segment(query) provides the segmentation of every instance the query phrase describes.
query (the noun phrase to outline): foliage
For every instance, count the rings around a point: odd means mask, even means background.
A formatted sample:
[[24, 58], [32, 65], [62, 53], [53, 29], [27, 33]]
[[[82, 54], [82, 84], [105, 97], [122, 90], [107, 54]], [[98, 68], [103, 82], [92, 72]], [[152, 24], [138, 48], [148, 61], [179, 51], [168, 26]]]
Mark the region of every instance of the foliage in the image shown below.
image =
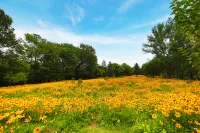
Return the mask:
[[27, 79], [27, 72], [29, 68], [29, 65], [24, 60], [23, 61], [19, 55], [19, 53], [23, 54], [22, 49], [23, 51], [23, 47], [20, 45], [20, 41], [15, 39], [14, 28], [11, 26], [13, 22], [11, 18], [2, 10], [0, 8], [0, 86], [10, 84], [10, 85], [22, 83], [26, 83]]
[[[192, 66], [191, 60], [188, 60], [188, 56], [192, 55], [192, 51], [190, 50], [193, 46], [191, 44], [191, 40], [189, 39], [187, 34], [181, 32], [180, 29], [177, 29], [176, 24], [170, 17], [166, 23], [157, 24], [152, 30], [152, 34], [148, 36], [148, 43], [143, 45], [143, 49], [142, 49], [144, 52], [153, 54], [155, 56], [152, 60], [148, 62], [143, 65], [143, 73], [146, 75], [161, 75], [165, 77], [171, 78], [171, 77], [175, 78], [188, 79], [196, 79], [198, 76], [198, 69]], [[198, 54], [196, 57], [197, 58]]]
[[136, 63], [133, 68], [134, 70], [133, 74], [134, 73], [136, 75], [140, 75], [141, 73], [140, 66]]
[[145, 64], [144, 63], [142, 67], [142, 71], [143, 71], [145, 75], [149, 75], [153, 77], [156, 76], [160, 76], [160, 75], [163, 71], [163, 63], [161, 59], [159, 58], [155, 58]]
[[171, 4], [172, 14], [173, 14], [175, 15], [174, 19], [177, 29], [178, 29], [183, 33], [185, 33], [187, 37], [190, 41], [190, 45], [193, 46], [189, 48], [182, 51], [184, 55], [187, 55], [187, 59], [190, 61], [190, 65], [191, 63], [193, 68], [195, 68], [200, 74], [200, 57], [199, 59], [200, 51], [200, 25], [199, 27], [200, 20], [198, 16], [200, 15], [200, 9], [199, 11], [200, 1], [198, 0], [183, 0], [179, 1], [177, 0], [173, 0]]

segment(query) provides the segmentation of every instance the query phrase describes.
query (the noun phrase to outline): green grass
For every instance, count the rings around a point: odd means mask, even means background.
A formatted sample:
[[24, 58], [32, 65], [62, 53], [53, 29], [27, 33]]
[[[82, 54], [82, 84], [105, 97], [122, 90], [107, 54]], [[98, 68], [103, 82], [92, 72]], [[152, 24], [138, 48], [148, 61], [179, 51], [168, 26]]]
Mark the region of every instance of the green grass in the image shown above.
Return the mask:
[[122, 132], [116, 130], [112, 131], [114, 130], [109, 130], [102, 127], [86, 127], [88, 128], [84, 128], [80, 130], [80, 133], [120, 133]]

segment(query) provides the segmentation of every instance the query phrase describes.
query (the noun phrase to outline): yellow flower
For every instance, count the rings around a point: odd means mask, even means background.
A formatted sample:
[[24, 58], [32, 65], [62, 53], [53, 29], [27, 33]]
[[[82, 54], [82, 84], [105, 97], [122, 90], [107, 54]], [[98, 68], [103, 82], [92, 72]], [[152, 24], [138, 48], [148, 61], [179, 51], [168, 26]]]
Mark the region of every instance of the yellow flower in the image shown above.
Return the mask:
[[22, 114], [18, 115], [17, 114], [16, 119], [20, 119], [25, 117], [25, 115], [20, 115]]
[[180, 113], [178, 112], [176, 112], [175, 115], [178, 119], [180, 117]]
[[29, 119], [25, 118], [24, 122], [27, 123], [31, 122], [30, 121]]
[[183, 127], [178, 123], [177, 123], [174, 125], [178, 128], [179, 128]]
[[153, 114], [152, 117], [154, 119], [158, 118], [157, 117], [157, 114]]
[[176, 122], [176, 120], [172, 119], [173, 122]]
[[164, 122], [160, 121], [160, 124], [163, 125], [164, 125]]
[[2, 116], [7, 117], [11, 114], [10, 113], [6, 113]]
[[3, 126], [0, 126], [0, 133], [3, 133], [4, 131], [4, 130]]
[[42, 116], [41, 114], [39, 119], [41, 120], [45, 120], [47, 116], [43, 115]]
[[197, 133], [200, 133], [200, 129], [196, 128], [193, 129], [195, 129]]
[[32, 117], [29, 115], [28, 117], [31, 122], [32, 118]]
[[200, 123], [198, 121], [194, 121], [195, 124], [199, 126], [200, 126]]
[[54, 121], [55, 120], [51, 120], [50, 123], [53, 123]]
[[16, 117], [15, 116], [11, 116], [7, 122], [5, 123], [9, 124], [13, 123], [16, 119]]
[[188, 123], [192, 124], [193, 123], [190, 119], [188, 122]]
[[4, 116], [0, 116], [0, 121], [4, 119]]
[[0, 120], [2, 120], [10, 115], [10, 113], [4, 113], [4, 114], [0, 116]]
[[163, 112], [163, 114], [167, 117], [170, 115], [166, 112]]
[[39, 126], [35, 128], [33, 132], [34, 133], [38, 133], [42, 130], [41, 129]]
[[19, 115], [23, 113], [25, 111], [21, 110], [18, 110], [16, 113], [16, 115]]
[[10, 133], [13, 133], [15, 129], [13, 128], [11, 128], [10, 131]]
[[118, 118], [117, 123], [120, 123], [120, 119], [119, 120]]

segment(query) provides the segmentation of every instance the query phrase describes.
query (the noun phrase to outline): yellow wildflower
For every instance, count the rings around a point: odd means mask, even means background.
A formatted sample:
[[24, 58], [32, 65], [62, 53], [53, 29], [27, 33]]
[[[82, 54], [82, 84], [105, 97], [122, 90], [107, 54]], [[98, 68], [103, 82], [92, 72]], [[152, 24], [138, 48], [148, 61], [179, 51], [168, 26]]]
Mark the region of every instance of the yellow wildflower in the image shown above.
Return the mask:
[[152, 118], [155, 119], [157, 118], [157, 114], [152, 114]]
[[180, 117], [180, 113], [178, 112], [176, 112], [175, 115], [178, 119]]
[[179, 128], [183, 127], [178, 123], [177, 123], [174, 125], [178, 128]]
[[19, 115], [23, 113], [25, 111], [21, 110], [18, 110], [16, 113], [16, 115]]
[[43, 115], [42, 116], [41, 114], [39, 119], [41, 120], [45, 120], [47, 116]]
[[4, 130], [3, 126], [0, 126], [0, 133], [3, 133], [4, 131]]
[[200, 129], [196, 128], [194, 128], [196, 131], [196, 133], [200, 133]]
[[163, 125], [164, 125], [164, 122], [160, 121], [160, 124]]
[[200, 126], [200, 123], [198, 121], [194, 121], [195, 124], [199, 126]]
[[39, 126], [35, 128], [33, 132], [34, 133], [38, 133], [42, 130], [41, 129]]

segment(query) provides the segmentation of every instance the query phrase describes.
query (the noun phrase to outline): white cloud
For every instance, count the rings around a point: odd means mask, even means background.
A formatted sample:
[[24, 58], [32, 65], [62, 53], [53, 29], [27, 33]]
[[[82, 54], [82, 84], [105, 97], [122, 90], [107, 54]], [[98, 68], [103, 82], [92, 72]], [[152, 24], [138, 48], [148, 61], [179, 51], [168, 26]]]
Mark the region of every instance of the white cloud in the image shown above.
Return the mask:
[[[125, 34], [121, 36], [117, 36], [100, 34], [78, 34], [70, 31], [66, 29], [49, 23], [45, 23], [46, 27], [37, 26], [35, 27], [19, 27], [15, 26], [15, 33], [17, 37], [19, 37], [24, 38], [24, 34], [27, 33], [33, 33], [41, 35], [44, 38], [50, 41], [60, 43], [70, 43], [79, 46], [81, 42], [92, 46], [96, 49], [97, 55], [98, 59], [99, 57], [99, 62], [101, 62], [101, 59], [118, 63], [122, 63], [124, 62], [130, 64], [128, 65], [133, 65], [134, 62], [138, 62], [140, 64], [144, 63], [146, 60], [147, 56], [142, 54], [141, 48], [141, 44], [145, 42], [146, 42], [146, 33], [136, 35], [132, 34]], [[130, 51], [123, 50], [124, 48], [130, 50]], [[108, 50], [108, 47], [113, 48], [110, 50]], [[129, 55], [126, 54], [129, 53]]]
[[119, 6], [118, 12], [121, 13], [125, 12], [130, 9], [133, 5], [137, 4], [140, 0], [124, 0], [124, 1], [120, 7]]
[[132, 53], [131, 54], [131, 50], [127, 52], [129, 54], [124, 53], [124, 51], [123, 50], [119, 50], [116, 52], [111, 52], [107, 54], [102, 53], [98, 53], [97, 51], [98, 61], [98, 63], [101, 64], [103, 60], [105, 60], [107, 64], [111, 61], [113, 63], [120, 63], [118, 64], [126, 63], [130, 65], [131, 66], [132, 66], [136, 63], [137, 63], [141, 66], [143, 66], [141, 65], [149, 60], [147, 59], [152, 59], [153, 57], [152, 55], [148, 54], [143, 54], [141, 50], [142, 49], [136, 49], [139, 51]]
[[74, 26], [75, 26], [77, 22], [79, 22], [84, 18], [85, 14], [85, 10], [81, 7], [75, 4], [71, 5], [66, 5], [66, 9], [67, 11], [66, 15], [69, 20], [71, 21]]
[[49, 25], [45, 22], [41, 20], [37, 20], [37, 24], [41, 27], [43, 28], [47, 28], [48, 26]]
[[105, 45], [125, 45], [136, 44], [134, 45], [140, 44], [145, 40], [144, 36], [140, 37], [134, 36], [135, 35], [117, 36], [109, 36], [98, 34], [90, 34], [86, 35], [80, 34], [76, 34], [67, 30], [59, 28], [36, 28], [30, 28], [16, 27], [15, 34], [16, 32], [17, 37], [23, 37], [24, 33], [34, 33], [38, 34], [47, 39], [50, 41], [61, 43], [72, 43], [76, 45], [78, 45], [81, 43], [86, 43], [90, 45], [100, 44]]
[[99, 16], [101, 17], [94, 18], [94, 21], [98, 22], [99, 21], [104, 21], [104, 17], [103, 16]]
[[151, 21], [141, 24], [136, 25], [132, 25], [127, 28], [128, 29], [136, 29], [145, 27], [158, 24], [159, 23], [167, 21], [169, 17], [173, 17], [171, 15], [167, 14], [168, 15], [164, 15], [164, 17]]

